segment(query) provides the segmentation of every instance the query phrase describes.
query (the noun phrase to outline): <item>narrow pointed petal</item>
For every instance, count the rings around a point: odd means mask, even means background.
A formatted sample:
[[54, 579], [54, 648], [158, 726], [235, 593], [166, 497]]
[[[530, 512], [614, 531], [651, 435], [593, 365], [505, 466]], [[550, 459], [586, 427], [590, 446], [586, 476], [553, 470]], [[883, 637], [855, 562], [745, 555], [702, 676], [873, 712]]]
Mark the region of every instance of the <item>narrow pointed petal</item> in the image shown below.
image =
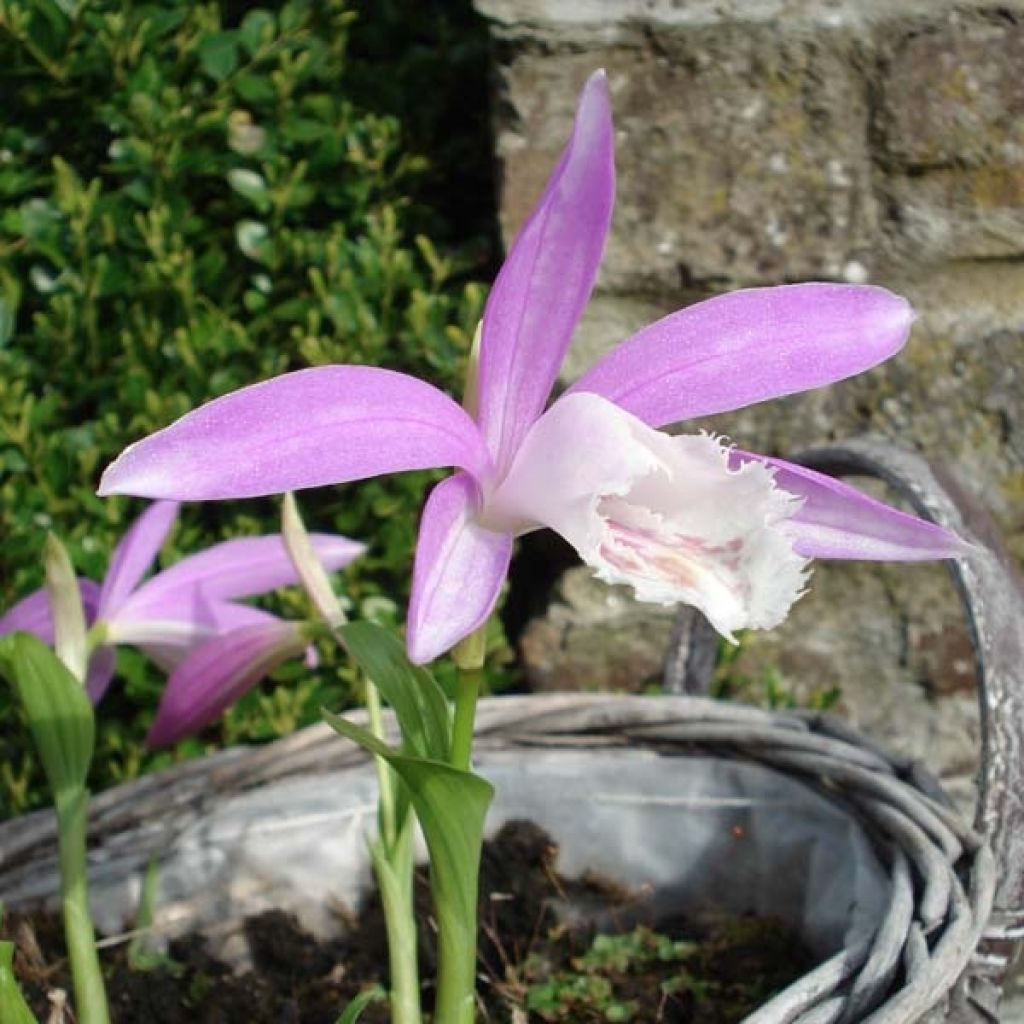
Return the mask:
[[195, 610], [192, 617], [218, 634], [231, 632], [242, 627], [282, 621], [279, 617], [260, 608], [234, 601], [215, 600], [204, 603], [202, 607]]
[[135, 645], [167, 673], [172, 673], [193, 650], [213, 637], [242, 627], [283, 621], [276, 616], [253, 606], [227, 601], [209, 602], [197, 591], [193, 591], [191, 604], [178, 608], [181, 619], [177, 620], [121, 624], [122, 635], [130, 637], [135, 633]]
[[479, 422], [500, 471], [506, 467], [530, 425], [543, 410], [575, 328], [592, 290], [611, 217], [615, 186], [613, 133], [606, 75], [600, 71], [591, 76], [582, 93], [571, 138], [538, 205], [521, 230], [493, 286], [484, 312], [478, 384]]
[[746, 461], [758, 461], [775, 470], [775, 482], [779, 488], [804, 500], [802, 507], [787, 524], [797, 552], [806, 557], [821, 558], [890, 561], [920, 561], [956, 557], [967, 552], [969, 546], [951, 531], [891, 507], [827, 475], [782, 460], [734, 450], [732, 460], [736, 465]]
[[[227, 631], [228, 630], [217, 630], [211, 635], [204, 636], [188, 644], [170, 644], [148, 643], [140, 645], [140, 649], [158, 666], [168, 675], [174, 672], [178, 667], [198, 646]], [[247, 621], [239, 621], [235, 628], [265, 621], [282, 621], [266, 612], [262, 613], [257, 609], [249, 609], [255, 613], [260, 613]], [[319, 665], [319, 656], [314, 645], [310, 644], [306, 649], [303, 661], [307, 668], [314, 669]]]
[[[187, 618], [196, 601], [228, 600], [259, 595], [298, 582], [298, 574], [279, 533], [259, 537], [234, 539], [217, 544], [199, 553], [183, 559], [146, 582], [123, 604], [116, 618], [120, 620], [140, 620], [148, 617], [167, 618]], [[365, 545], [342, 536], [318, 533], [310, 536], [315, 552], [328, 571], [334, 571], [348, 565], [365, 550]]]
[[365, 366], [328, 366], [292, 372], [218, 398], [125, 450], [103, 475], [98, 493], [195, 500], [251, 497], [350, 481], [398, 471], [456, 466], [483, 478], [491, 471], [486, 447], [474, 422], [458, 404], [429, 384], [402, 373]]
[[[0, 636], [17, 631], [31, 633], [51, 646], [54, 639], [53, 621], [49, 595], [44, 587], [17, 601], [0, 619]], [[99, 601], [100, 587], [91, 580], [79, 577], [78, 582], [87, 624], [91, 625], [95, 619]]]
[[819, 387], [861, 373], [895, 354], [905, 344], [915, 315], [905, 300], [879, 287], [813, 283], [736, 291], [687, 307], [641, 330], [602, 359], [569, 390], [600, 394], [654, 427], [705, 415], [734, 410], [768, 399]]
[[116, 651], [114, 647], [104, 645], [96, 649], [90, 657], [86, 679], [86, 690], [89, 697], [94, 706], [98, 704], [107, 691], [115, 673], [116, 663]]
[[474, 483], [466, 474], [458, 474], [443, 481], [432, 491], [424, 508], [417, 544], [407, 628], [407, 644], [410, 660], [421, 665], [440, 656], [484, 623], [494, 608], [509, 567], [513, 541], [510, 535], [486, 530], [475, 522], [480, 498]]
[[280, 621], [243, 627], [209, 641], [198, 648], [184, 660], [170, 677], [155, 719], [145, 741], [149, 747], [163, 747], [199, 731], [220, 717], [225, 710], [278, 665], [303, 653], [307, 643], [298, 624]]
[[176, 519], [180, 506], [177, 502], [161, 501], [150, 505], [133, 524], [115, 548], [100, 594], [99, 615], [104, 617], [114, 613], [133, 591], [153, 564]]
[[168, 604], [161, 615], [142, 614], [136, 619], [123, 614], [107, 623], [107, 641], [112, 644], [137, 646], [163, 667], [175, 666], [192, 650], [212, 637], [246, 626], [279, 622], [277, 617], [261, 609], [235, 602], [212, 600], [200, 588], [193, 588], [179, 595], [181, 600]]

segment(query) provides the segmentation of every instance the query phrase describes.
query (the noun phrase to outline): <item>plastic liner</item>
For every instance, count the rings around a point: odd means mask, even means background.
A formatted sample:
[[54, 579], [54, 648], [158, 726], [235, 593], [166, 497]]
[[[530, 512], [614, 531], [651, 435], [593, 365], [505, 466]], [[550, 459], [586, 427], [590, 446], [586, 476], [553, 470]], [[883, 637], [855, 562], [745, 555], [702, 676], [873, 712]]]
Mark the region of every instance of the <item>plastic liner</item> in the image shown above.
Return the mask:
[[[476, 766], [498, 789], [488, 831], [516, 818], [530, 819], [550, 833], [559, 846], [559, 871], [570, 876], [594, 871], [628, 887], [641, 898], [640, 913], [664, 916], [680, 913], [727, 912], [777, 916], [797, 929], [822, 959], [875, 930], [890, 899], [890, 882], [865, 834], [848, 809], [789, 777], [756, 763], [710, 757], [666, 757], [647, 750], [551, 750], [486, 752]], [[338, 927], [339, 909], [356, 910], [371, 884], [365, 839], [375, 823], [376, 776], [365, 764], [324, 775], [290, 779], [226, 800], [176, 838], [161, 862], [158, 924], [204, 930], [217, 942], [232, 939], [231, 923], [272, 906], [292, 910], [309, 929], [322, 933]], [[92, 890], [99, 925], [108, 932], [123, 928], [136, 908], [137, 879], [107, 878], [99, 871]]]

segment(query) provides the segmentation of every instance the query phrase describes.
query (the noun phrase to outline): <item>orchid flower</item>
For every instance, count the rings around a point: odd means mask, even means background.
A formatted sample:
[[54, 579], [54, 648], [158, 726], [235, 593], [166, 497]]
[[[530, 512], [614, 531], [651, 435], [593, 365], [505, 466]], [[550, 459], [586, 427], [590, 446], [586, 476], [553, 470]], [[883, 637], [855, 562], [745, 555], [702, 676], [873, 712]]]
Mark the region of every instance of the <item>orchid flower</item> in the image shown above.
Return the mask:
[[[243, 629], [281, 630], [288, 625], [271, 614], [234, 600], [261, 594], [297, 582], [297, 573], [279, 534], [225, 541], [186, 558], [142, 582], [178, 516], [179, 504], [172, 501], [155, 502], [136, 520], [116, 546], [102, 586], [85, 579], [79, 581], [92, 646], [85, 687], [94, 705], [104, 696], [115, 670], [115, 646], [132, 645], [141, 649], [166, 671], [173, 672], [193, 649], [211, 637]], [[18, 630], [32, 632], [45, 642], [53, 644], [53, 622], [48, 594], [42, 589], [17, 602], [0, 620], [0, 635]], [[317, 534], [312, 539], [316, 551], [328, 570], [344, 567], [362, 552], [363, 545], [341, 536]]]
[[281, 620], [269, 615], [264, 620], [240, 626], [201, 642], [192, 648], [172, 672], [165, 687], [157, 713], [145, 741], [150, 748], [167, 746], [199, 731], [216, 720], [238, 699], [275, 668], [308, 650], [310, 636], [305, 623]]
[[350, 481], [398, 471], [448, 466], [459, 471], [435, 487], [423, 509], [406, 635], [410, 658], [419, 664], [433, 659], [482, 626], [496, 604], [516, 536], [546, 525], [561, 533], [604, 580], [631, 583], [642, 600], [696, 605], [726, 637], [740, 628], [777, 625], [803, 591], [812, 557], [912, 560], [952, 557], [963, 549], [957, 537], [799, 465], [736, 451], [707, 433], [669, 437], [656, 428], [825, 385], [860, 373], [890, 357], [904, 346], [914, 315], [906, 301], [881, 288], [820, 283], [740, 290], [687, 307], [641, 330], [605, 357], [544, 411], [572, 334], [592, 290], [610, 222], [614, 193], [613, 132], [606, 76], [597, 71], [583, 89], [570, 139], [537, 206], [519, 233], [487, 301], [465, 408], [419, 378], [373, 367], [342, 365], [296, 371], [218, 398], [123, 452], [104, 475], [99, 492], [194, 500], [240, 498]]

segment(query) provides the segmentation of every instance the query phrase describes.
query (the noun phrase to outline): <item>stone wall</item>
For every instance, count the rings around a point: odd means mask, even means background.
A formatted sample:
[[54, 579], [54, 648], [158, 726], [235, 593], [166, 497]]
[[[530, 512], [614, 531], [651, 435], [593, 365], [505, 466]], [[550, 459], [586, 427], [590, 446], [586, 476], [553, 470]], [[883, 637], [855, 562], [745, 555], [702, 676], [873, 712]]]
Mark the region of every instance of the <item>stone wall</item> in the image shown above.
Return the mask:
[[[783, 454], [831, 438], [870, 433], [892, 438], [943, 461], [994, 515], [1016, 556], [1024, 560], [1024, 2], [899, 0], [475, 0], [478, 10], [491, 21], [495, 56], [495, 138], [502, 183], [500, 217], [508, 241], [536, 198], [568, 133], [579, 87], [593, 68], [607, 68], [615, 111], [619, 189], [612, 233], [597, 291], [565, 368], [569, 380], [611, 345], [658, 315], [726, 288], [812, 279], [878, 282], [907, 295], [921, 314], [905, 352], [880, 369], [827, 389], [703, 421], [746, 447]], [[955, 775], [969, 774], [973, 745], [968, 647], [952, 593], [939, 566], [898, 570], [838, 565], [818, 568], [815, 587], [782, 630], [750, 638], [741, 660], [751, 673], [772, 662], [799, 683], [839, 682], [850, 717]], [[951, 749], [934, 753], [946, 735]]]

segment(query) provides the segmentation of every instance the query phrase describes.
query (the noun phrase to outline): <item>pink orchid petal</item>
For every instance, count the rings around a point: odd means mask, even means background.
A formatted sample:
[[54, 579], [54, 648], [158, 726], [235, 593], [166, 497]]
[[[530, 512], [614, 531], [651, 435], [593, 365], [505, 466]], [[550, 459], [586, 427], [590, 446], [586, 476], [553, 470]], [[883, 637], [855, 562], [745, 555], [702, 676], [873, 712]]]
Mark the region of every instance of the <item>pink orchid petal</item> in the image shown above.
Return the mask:
[[466, 474], [458, 474], [441, 482], [431, 493], [423, 511], [416, 551], [407, 628], [407, 648], [413, 663], [422, 664], [437, 658], [484, 623], [495, 606], [509, 566], [513, 542], [511, 536], [486, 530], [474, 521], [480, 498], [474, 483]]
[[[281, 621], [278, 617], [257, 608], [225, 602], [217, 604], [210, 615], [211, 632], [198, 633], [186, 640], [182, 635], [166, 643], [144, 642], [138, 646], [147, 656], [167, 674], [172, 673], [192, 651], [215, 636], [221, 635], [243, 626]], [[314, 646], [310, 645], [306, 650], [304, 660], [306, 667], [312, 669], [319, 665], [319, 657]]]
[[[197, 594], [195, 601], [179, 621], [147, 622], [141, 627], [134, 643], [165, 672], [171, 673], [197, 648], [214, 637], [245, 627], [282, 622], [280, 618], [259, 608], [228, 601], [207, 601]], [[305, 659], [308, 668], [315, 668], [319, 661], [314, 646], [307, 647]]]
[[483, 318], [479, 373], [479, 422], [499, 469], [505, 469], [530, 425], [543, 410], [576, 325], [590, 295], [608, 231], [614, 199], [614, 142], [606, 75], [600, 71], [591, 76], [582, 93], [571, 138], [537, 207], [521, 230], [491, 290]]
[[861, 373], [895, 354], [906, 342], [914, 315], [907, 301], [879, 287], [813, 283], [736, 291], [687, 307], [641, 330], [602, 359], [569, 390], [602, 395], [654, 427], [705, 415], [735, 410], [760, 401], [822, 386]]
[[[298, 582], [298, 575], [280, 534], [228, 540], [182, 560], [148, 580], [123, 604], [116, 619], [136, 621], [150, 617], [187, 618], [192, 608], [198, 603], [254, 596]], [[310, 536], [314, 549], [327, 571], [334, 571], [346, 566], [365, 551], [365, 545], [339, 535], [317, 533]]]
[[829, 476], [782, 460], [734, 450], [731, 460], [736, 464], [746, 461], [759, 461], [774, 469], [776, 486], [804, 500], [804, 505], [790, 520], [795, 551], [804, 557], [888, 561], [919, 561], [956, 557], [968, 551], [968, 545], [951, 531], [891, 507]]
[[149, 643], [139, 647], [166, 675], [172, 673], [196, 645], [212, 638], [211, 636], [206, 636], [190, 645], [186, 644], [167, 644]]
[[283, 621], [278, 617], [260, 608], [233, 601], [215, 600], [204, 602], [201, 606], [197, 604], [192, 607], [190, 617], [208, 627], [218, 634], [228, 633], [242, 627]]
[[86, 682], [86, 691], [94, 707], [100, 702], [107, 691], [115, 673], [116, 665], [116, 650], [109, 646], [101, 646], [94, 651], [89, 660]]
[[251, 497], [350, 481], [397, 471], [456, 466], [484, 478], [491, 472], [489, 455], [476, 425], [460, 406], [431, 385], [402, 373], [365, 366], [326, 366], [289, 373], [218, 398], [125, 450], [103, 475], [98, 493], [196, 500]]
[[178, 667], [170, 677], [155, 719], [146, 739], [149, 747], [162, 747], [197, 732], [220, 717], [225, 710], [275, 667], [303, 652], [307, 643], [297, 623], [278, 621], [246, 626], [210, 640], [193, 651]]
[[[0, 635], [21, 631], [33, 634], [51, 646], [54, 640], [52, 615], [48, 592], [43, 587], [16, 602], [0, 619]], [[87, 625], [91, 625], [95, 619], [100, 597], [100, 587], [91, 580], [79, 577], [78, 581]]]
[[124, 535], [114, 550], [102, 588], [99, 601], [99, 615], [104, 617], [114, 613], [129, 596], [152, 565], [177, 517], [180, 506], [177, 502], [164, 501], [155, 503], [148, 507]]
[[279, 618], [266, 611], [244, 604], [212, 599], [198, 587], [181, 594], [181, 600], [167, 605], [162, 614], [142, 615], [137, 618], [118, 616], [108, 624], [107, 640], [112, 644], [137, 646], [165, 669], [175, 667], [194, 649], [214, 636], [247, 626], [279, 622]]

